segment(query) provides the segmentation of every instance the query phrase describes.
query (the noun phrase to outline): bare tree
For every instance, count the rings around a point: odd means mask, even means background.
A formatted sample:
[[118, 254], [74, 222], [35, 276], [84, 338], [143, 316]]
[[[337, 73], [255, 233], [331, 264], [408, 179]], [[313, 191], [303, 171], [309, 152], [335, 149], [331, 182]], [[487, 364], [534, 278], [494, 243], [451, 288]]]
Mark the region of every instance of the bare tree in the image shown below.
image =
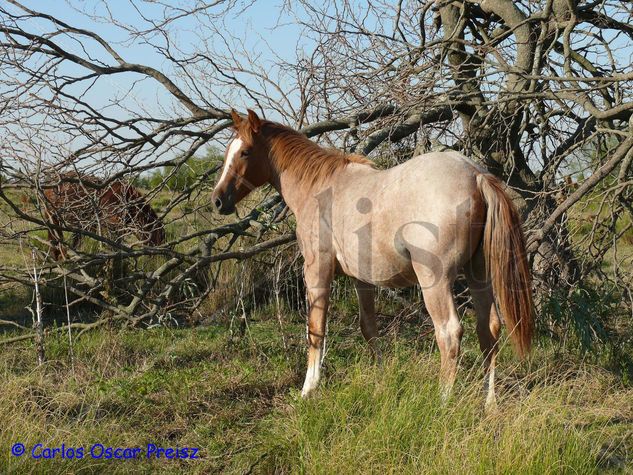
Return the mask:
[[[253, 28], [247, 37], [226, 26], [235, 18], [247, 20], [255, 5], [229, 0], [179, 2], [130, 1], [139, 21], [127, 21], [103, 1], [67, 5], [83, 20], [75, 25], [12, 0], [0, 4], [0, 111], [2, 197], [7, 213], [3, 238], [9, 243], [21, 234], [48, 246], [37, 230], [83, 234], [99, 244], [96, 248], [77, 250], [64, 262], [49, 261], [48, 285], [60, 287], [64, 275], [76, 300], [100, 305], [111, 316], [134, 322], [147, 321], [197, 306], [218, 286], [219, 262], [246, 258], [293, 241], [292, 221], [285, 218], [282, 231], [275, 229], [285, 207], [270, 190], [255, 196], [245, 217], [231, 223], [221, 222], [208, 208], [206, 196], [220, 159], [209, 161], [207, 169], [178, 190], [169, 185], [210, 144], [221, 148], [229, 136], [230, 108], [250, 106], [325, 143], [368, 155], [380, 166], [388, 166], [427, 150], [450, 148], [471, 155], [508, 184], [521, 204], [529, 233], [529, 248], [542, 296], [552, 288], [569, 289], [592, 274], [612, 283], [631, 301], [631, 251], [621, 244], [631, 237], [631, 166], [633, 139], [632, 3], [614, 0], [440, 0], [355, 3], [343, 0], [285, 2], [277, 11], [279, 28], [289, 24], [299, 31], [295, 53], [289, 57], [268, 44], [271, 34]], [[45, 189], [73, 180], [84, 186], [102, 189], [119, 179], [133, 181], [161, 169], [162, 177], [144, 192], [148, 203], [160, 203], [158, 214], [168, 232], [167, 244], [156, 247], [133, 241], [134, 228], [119, 232], [121, 240], [91, 227], [58, 225], [47, 219]], [[107, 279], [89, 269], [124, 259], [128, 272], [113, 276], [120, 295], [107, 289]], [[22, 269], [0, 263], [1, 278], [29, 285]], [[162, 64], [144, 64], [131, 60], [135, 47], [147, 48]], [[178, 37], [186, 29], [195, 41], [184, 44]], [[145, 90], [156, 91], [156, 100], [147, 100]], [[98, 183], [80, 177], [98, 177]]]

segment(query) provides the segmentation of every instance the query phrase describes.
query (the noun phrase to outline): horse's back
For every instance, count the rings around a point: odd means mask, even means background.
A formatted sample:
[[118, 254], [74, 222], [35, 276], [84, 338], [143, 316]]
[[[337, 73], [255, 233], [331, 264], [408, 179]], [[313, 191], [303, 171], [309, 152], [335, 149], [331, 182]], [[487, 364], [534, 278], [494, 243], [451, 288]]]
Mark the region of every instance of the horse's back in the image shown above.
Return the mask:
[[477, 200], [480, 195], [477, 185], [477, 175], [486, 172], [484, 168], [458, 152], [433, 152], [414, 157], [402, 164], [375, 174], [365, 185], [376, 211], [381, 211], [387, 215], [393, 216], [398, 220], [408, 222], [421, 220], [439, 225], [446, 219], [451, 219], [453, 214], [468, 201]]
[[467, 157], [457, 152], [433, 152], [416, 156], [404, 163], [385, 171], [386, 179], [386, 184], [394, 181], [399, 183], [430, 187], [439, 191], [444, 190], [453, 192], [457, 189], [474, 184], [478, 174], [486, 172], [484, 168]]
[[104, 189], [100, 180], [91, 176], [76, 176], [72, 174], [62, 175], [59, 183], [48, 185], [43, 191], [47, 208], [54, 218], [72, 225], [88, 229], [103, 217], [108, 217], [113, 214], [114, 206], [120, 206], [122, 194], [118, 191], [122, 187], [120, 180], [116, 180]]

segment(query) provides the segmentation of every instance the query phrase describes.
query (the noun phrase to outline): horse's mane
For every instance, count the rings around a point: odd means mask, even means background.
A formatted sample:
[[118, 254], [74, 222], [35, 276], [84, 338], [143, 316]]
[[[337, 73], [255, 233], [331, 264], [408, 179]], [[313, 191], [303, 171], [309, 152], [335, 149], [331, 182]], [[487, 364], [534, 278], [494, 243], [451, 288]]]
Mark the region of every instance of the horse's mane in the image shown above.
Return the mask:
[[275, 122], [262, 121], [262, 134], [269, 142], [273, 165], [278, 173], [286, 171], [296, 176], [300, 184], [313, 185], [326, 179], [351, 163], [356, 163], [370, 166], [374, 166], [370, 160], [363, 156], [355, 154], [346, 154], [338, 150], [324, 148], [312, 141], [302, 134], [290, 128]]
[[44, 188], [50, 188], [63, 187], [67, 189], [75, 189], [92, 193], [100, 193], [104, 194], [108, 192], [114, 193], [117, 197], [129, 200], [140, 200], [143, 196], [137, 188], [129, 182], [124, 179], [118, 178], [111, 180], [111, 181], [103, 177], [75, 172], [63, 172], [56, 175], [46, 176], [44, 183]]

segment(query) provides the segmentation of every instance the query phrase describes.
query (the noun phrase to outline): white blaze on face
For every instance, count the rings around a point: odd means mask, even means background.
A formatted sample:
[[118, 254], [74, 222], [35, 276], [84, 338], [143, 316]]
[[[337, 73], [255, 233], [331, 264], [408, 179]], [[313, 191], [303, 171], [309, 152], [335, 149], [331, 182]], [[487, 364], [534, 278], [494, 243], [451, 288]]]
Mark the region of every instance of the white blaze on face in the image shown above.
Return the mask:
[[230, 144], [227, 153], [227, 155], [222, 174], [218, 182], [217, 186], [221, 185], [227, 177], [230, 169], [243, 143], [239, 137], [233, 140]]

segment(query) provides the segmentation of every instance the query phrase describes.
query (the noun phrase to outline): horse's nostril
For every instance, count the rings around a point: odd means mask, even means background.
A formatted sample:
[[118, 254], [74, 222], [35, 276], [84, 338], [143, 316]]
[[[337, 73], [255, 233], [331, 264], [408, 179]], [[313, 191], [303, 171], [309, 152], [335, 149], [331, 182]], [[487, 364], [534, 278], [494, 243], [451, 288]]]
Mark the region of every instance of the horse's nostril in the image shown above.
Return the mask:
[[216, 198], [214, 202], [216, 209], [221, 210], [222, 206], [222, 200], [220, 198]]

